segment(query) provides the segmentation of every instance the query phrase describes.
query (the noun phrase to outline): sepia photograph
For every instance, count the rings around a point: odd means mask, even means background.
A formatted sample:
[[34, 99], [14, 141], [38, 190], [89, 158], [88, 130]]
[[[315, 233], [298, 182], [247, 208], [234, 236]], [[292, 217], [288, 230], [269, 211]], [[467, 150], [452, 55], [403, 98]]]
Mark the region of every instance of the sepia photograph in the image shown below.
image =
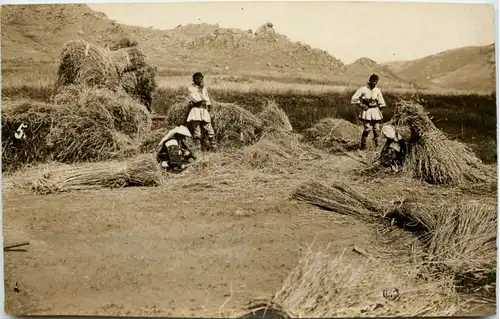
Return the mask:
[[6, 3], [1, 6], [2, 224], [4, 245], [4, 309], [8, 315], [176, 317], [270, 319], [356, 317], [489, 316], [496, 315], [497, 223], [497, 131], [495, 9], [493, 3], [338, 1], [218, 1], [96, 2], [20, 4]]

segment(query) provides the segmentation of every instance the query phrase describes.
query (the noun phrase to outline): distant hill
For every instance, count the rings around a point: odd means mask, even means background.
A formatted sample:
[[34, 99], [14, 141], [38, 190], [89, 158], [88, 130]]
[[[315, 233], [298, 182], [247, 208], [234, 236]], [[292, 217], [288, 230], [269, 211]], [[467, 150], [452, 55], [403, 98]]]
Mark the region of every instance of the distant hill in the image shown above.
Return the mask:
[[382, 63], [399, 76], [409, 81], [413, 81], [422, 82], [426, 81], [444, 87], [465, 90], [493, 91], [496, 89], [495, 76], [496, 72], [495, 67], [495, 47], [493, 43], [491, 45], [476, 47], [465, 47], [442, 52], [419, 59], [411, 61], [403, 61]]
[[228, 29], [208, 24], [180, 25], [170, 30], [160, 30], [119, 24], [102, 13], [94, 11], [84, 4], [45, 4], [41, 5], [2, 5], [1, 31], [2, 35], [2, 66], [25, 64], [35, 61], [39, 63], [55, 63], [64, 44], [69, 40], [82, 39], [101, 46], [123, 37], [128, 37], [138, 42], [141, 49], [147, 53], [150, 60], [160, 68], [187, 73], [200, 69], [205, 72], [299, 77], [304, 76], [319, 80], [335, 80], [359, 84], [364, 83], [374, 66], [380, 76], [400, 85], [406, 85], [394, 73], [378, 64], [369, 67], [356, 64], [347, 65], [327, 52], [299, 42], [293, 42], [276, 31], [272, 23], [267, 23], [255, 30]]

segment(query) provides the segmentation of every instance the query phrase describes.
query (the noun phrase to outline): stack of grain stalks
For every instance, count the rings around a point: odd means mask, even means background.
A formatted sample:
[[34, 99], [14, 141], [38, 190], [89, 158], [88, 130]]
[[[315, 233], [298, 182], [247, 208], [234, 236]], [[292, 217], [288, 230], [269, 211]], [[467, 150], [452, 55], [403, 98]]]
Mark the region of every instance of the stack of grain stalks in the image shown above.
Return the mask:
[[320, 149], [332, 154], [358, 149], [363, 128], [348, 121], [337, 118], [324, 118], [315, 125], [305, 131], [304, 136], [305, 141]]
[[446, 199], [439, 204], [434, 197], [429, 204], [405, 199], [396, 202], [378, 199], [368, 195], [368, 191], [357, 188], [344, 181], [339, 180], [329, 187], [313, 181], [303, 183], [292, 195], [292, 199], [305, 202], [338, 213], [353, 216], [369, 223], [385, 225], [389, 227], [397, 226], [414, 234], [422, 244], [423, 253], [414, 257], [419, 261], [426, 273], [438, 278], [444, 275], [450, 276], [454, 285], [463, 291], [480, 290], [486, 290], [496, 284], [496, 233], [497, 225], [496, 203], [491, 203], [466, 200]]
[[409, 147], [408, 153], [405, 160], [404, 170], [405, 175], [414, 178], [420, 179], [432, 184], [457, 185], [466, 185], [470, 183], [487, 181], [490, 179], [484, 172], [484, 167], [481, 162], [468, 147], [457, 141], [448, 139], [433, 123], [424, 110], [423, 106], [414, 102], [401, 101], [395, 106], [394, 115], [390, 122], [399, 130], [408, 132], [407, 136], [403, 136]]
[[[112, 51], [107, 48], [102, 48], [82, 40], [74, 40], [67, 43], [62, 49], [58, 71], [58, 78], [56, 84], [56, 93], [63, 89], [69, 85], [87, 86], [97, 88], [106, 88], [113, 91], [118, 91], [123, 90], [132, 97], [149, 108], [151, 106], [153, 93], [157, 86], [155, 80], [157, 69], [156, 67], [148, 63], [145, 53], [137, 47], [137, 43], [132, 41], [121, 41], [116, 45], [112, 45]], [[123, 47], [128, 44], [130, 47]]]
[[[233, 103], [227, 103], [212, 101], [212, 106], [210, 110], [216, 140], [220, 147], [235, 148], [252, 144], [258, 139], [258, 135], [262, 129], [262, 121], [252, 113], [243, 107]], [[166, 114], [166, 123], [171, 126], [180, 125], [187, 125], [186, 122], [189, 111], [189, 106], [186, 100], [174, 103], [168, 110]]]

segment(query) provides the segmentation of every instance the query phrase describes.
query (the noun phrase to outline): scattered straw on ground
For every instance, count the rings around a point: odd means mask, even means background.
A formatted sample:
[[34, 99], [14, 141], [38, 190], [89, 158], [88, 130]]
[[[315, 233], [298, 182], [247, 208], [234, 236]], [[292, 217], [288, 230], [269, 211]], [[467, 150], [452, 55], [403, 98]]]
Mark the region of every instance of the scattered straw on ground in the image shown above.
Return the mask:
[[308, 248], [302, 255], [297, 266], [283, 283], [282, 287], [271, 300], [272, 304], [278, 304], [292, 317], [324, 318], [329, 317], [388, 316], [395, 316], [452, 315], [461, 309], [462, 305], [447, 277], [439, 279], [426, 280], [421, 278], [421, 272], [418, 265], [410, 264], [397, 265], [387, 260], [366, 259], [365, 261], [351, 261], [344, 258], [343, 254], [331, 255], [322, 250], [314, 251]]

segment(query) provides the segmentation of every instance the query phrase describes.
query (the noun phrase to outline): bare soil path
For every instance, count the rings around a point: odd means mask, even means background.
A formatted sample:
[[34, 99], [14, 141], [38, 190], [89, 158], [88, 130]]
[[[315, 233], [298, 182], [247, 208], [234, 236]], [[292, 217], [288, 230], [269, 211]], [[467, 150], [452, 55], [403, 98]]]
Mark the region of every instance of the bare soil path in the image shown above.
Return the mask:
[[[240, 309], [253, 298], [272, 295], [298, 260], [299, 246], [314, 243], [326, 245], [331, 242], [331, 249], [338, 251], [348, 249], [353, 258], [362, 258], [351, 251], [352, 246], [368, 247], [373, 241], [373, 229], [353, 219], [324, 212], [309, 206], [295, 203], [286, 198], [286, 192], [299, 182], [300, 178], [284, 180], [262, 176], [260, 183], [251, 184], [242, 177], [237, 187], [214, 177], [210, 188], [206, 182], [184, 181], [180, 178], [168, 188], [134, 188], [115, 190], [94, 190], [42, 196], [12, 192], [3, 192], [4, 238], [9, 241], [30, 240], [27, 252], [5, 252], [6, 312], [16, 314], [56, 315], [95, 315], [220, 316], [219, 309], [225, 303], [223, 310]], [[346, 159], [338, 158], [330, 168], [330, 173], [345, 165]], [[15, 282], [19, 282], [20, 292], [13, 292]], [[315, 175], [310, 172], [304, 175], [311, 179]], [[315, 171], [326, 178], [324, 171]]]

